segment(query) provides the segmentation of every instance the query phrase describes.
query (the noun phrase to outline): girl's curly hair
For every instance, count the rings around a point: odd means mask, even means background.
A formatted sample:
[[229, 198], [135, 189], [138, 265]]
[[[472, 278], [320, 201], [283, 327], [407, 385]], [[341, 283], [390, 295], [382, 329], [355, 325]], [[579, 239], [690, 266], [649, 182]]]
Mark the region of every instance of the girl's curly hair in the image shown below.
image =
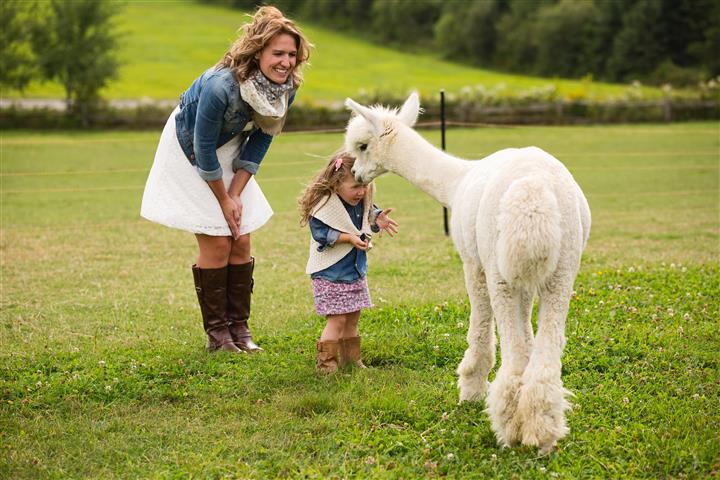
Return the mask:
[[[312, 212], [324, 198], [337, 191], [337, 189], [347, 176], [352, 174], [351, 170], [356, 158], [345, 152], [339, 152], [333, 156], [325, 167], [318, 172], [310, 183], [306, 188], [302, 196], [299, 198], [298, 203], [301, 216], [301, 225], [305, 225], [309, 222]], [[367, 196], [371, 200], [374, 188], [372, 182], [369, 186]], [[336, 169], [336, 160], [340, 160], [339, 168]]]

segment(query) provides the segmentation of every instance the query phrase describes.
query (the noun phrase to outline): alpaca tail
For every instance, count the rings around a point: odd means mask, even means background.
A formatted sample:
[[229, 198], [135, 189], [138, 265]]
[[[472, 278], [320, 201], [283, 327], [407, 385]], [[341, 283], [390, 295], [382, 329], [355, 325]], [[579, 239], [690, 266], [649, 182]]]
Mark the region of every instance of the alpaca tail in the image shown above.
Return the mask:
[[499, 272], [509, 285], [534, 291], [547, 280], [555, 270], [558, 263], [562, 238], [560, 211], [556, 197], [548, 187], [546, 179], [535, 177], [524, 177], [512, 182], [500, 201], [497, 223], [499, 232], [496, 249]]

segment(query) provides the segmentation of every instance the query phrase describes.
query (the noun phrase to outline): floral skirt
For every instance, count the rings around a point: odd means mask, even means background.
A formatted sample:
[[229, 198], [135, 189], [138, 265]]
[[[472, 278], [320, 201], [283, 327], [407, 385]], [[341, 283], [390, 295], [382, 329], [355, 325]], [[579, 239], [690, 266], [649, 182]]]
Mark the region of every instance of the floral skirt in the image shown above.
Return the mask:
[[347, 283], [333, 282], [319, 278], [312, 280], [315, 307], [318, 314], [323, 315], [338, 315], [357, 311], [363, 308], [368, 308], [373, 306], [370, 296], [366, 278], [364, 277], [352, 283]]

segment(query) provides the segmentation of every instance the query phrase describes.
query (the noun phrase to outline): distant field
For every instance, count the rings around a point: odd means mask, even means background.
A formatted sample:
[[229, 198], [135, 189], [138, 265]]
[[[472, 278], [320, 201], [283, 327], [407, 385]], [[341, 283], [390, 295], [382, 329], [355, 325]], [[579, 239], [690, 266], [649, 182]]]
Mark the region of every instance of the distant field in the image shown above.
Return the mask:
[[[443, 88], [450, 92], [457, 92], [463, 87], [481, 84], [488, 88], [504, 84], [508, 94], [554, 84], [561, 95], [572, 98], [578, 96], [603, 98], [622, 95], [627, 86], [556, 79], [547, 79], [499, 73], [457, 65], [426, 55], [411, 54], [385, 48], [302, 22], [302, 28], [315, 46], [300, 99], [305, 102], [328, 103], [355, 95], [361, 90], [405, 93], [414, 88], [425, 94], [431, 94]], [[118, 19], [118, 30], [122, 36], [120, 54], [123, 63], [119, 79], [111, 84], [102, 95], [107, 98], [117, 99], [132, 98], [172, 99], [177, 97], [199, 73], [216, 62], [236, 37], [237, 28], [249, 18], [239, 11], [181, 1], [139, 1], [127, 3]], [[43, 84], [33, 86], [26, 91], [25, 97], [62, 98], [64, 93], [60, 85]], [[643, 89], [651, 95], [659, 95], [659, 89]]]
[[[460, 129], [447, 132], [449, 152], [474, 159], [509, 146], [537, 145], [558, 156], [568, 167], [588, 196], [593, 216], [592, 230], [570, 311], [563, 371], [566, 386], [576, 394], [568, 419], [571, 432], [554, 455], [540, 458], [532, 448], [499, 449], [480, 404], [458, 406], [454, 370], [464, 351], [468, 312], [459, 258], [442, 232], [442, 207], [397, 176], [379, 178], [377, 203], [395, 208], [401, 231], [395, 239], [379, 238], [370, 258], [369, 282], [376, 307], [363, 314], [361, 327], [369, 370], [319, 379], [314, 372], [314, 343], [323, 322], [313, 311], [310, 287], [304, 270], [309, 232], [299, 226], [295, 202], [306, 181], [343, 139], [337, 134], [284, 134], [277, 138], [257, 177], [276, 213], [268, 225], [252, 236], [257, 263], [252, 322], [256, 338], [268, 351], [255, 357], [204, 354], [199, 313], [189, 270], [197, 251], [192, 236], [139, 219], [140, 198], [160, 132], [3, 132], [0, 174], [2, 291], [0, 305], [0, 477], [5, 478], [330, 478], [603, 478], [708, 478], [717, 472], [720, 399], [717, 320], [720, 315], [720, 201], [717, 123], [691, 123], [674, 125]], [[438, 131], [422, 132], [437, 145]]]

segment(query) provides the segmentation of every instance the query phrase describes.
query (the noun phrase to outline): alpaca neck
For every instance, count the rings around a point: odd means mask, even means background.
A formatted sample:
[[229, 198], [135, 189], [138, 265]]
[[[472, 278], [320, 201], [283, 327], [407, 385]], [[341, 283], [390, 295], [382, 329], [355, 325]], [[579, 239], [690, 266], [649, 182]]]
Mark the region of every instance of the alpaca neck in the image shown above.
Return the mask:
[[434, 198], [445, 206], [449, 206], [458, 184], [470, 167], [469, 162], [447, 154], [432, 145], [416, 132], [410, 128], [403, 128], [397, 138], [391, 154], [394, 158], [391, 170], [403, 177]]

